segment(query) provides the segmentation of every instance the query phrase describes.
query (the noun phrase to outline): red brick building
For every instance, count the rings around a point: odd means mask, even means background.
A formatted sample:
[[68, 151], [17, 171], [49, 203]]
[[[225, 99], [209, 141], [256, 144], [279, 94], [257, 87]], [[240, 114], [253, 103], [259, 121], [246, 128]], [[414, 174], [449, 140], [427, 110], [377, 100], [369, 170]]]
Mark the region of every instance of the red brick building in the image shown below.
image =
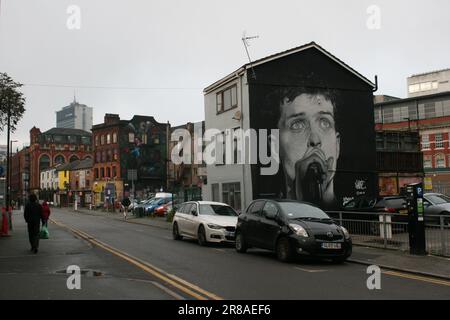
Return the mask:
[[[130, 120], [121, 120], [118, 114], [105, 114], [104, 123], [93, 126], [92, 131], [93, 136], [94, 158], [93, 170], [95, 179], [93, 188], [96, 205], [105, 202], [120, 201], [124, 196], [129, 196], [134, 191], [138, 198], [147, 198], [150, 194], [162, 189], [167, 190], [167, 179], [168, 139], [170, 124], [158, 123], [152, 116], [135, 116]], [[137, 173], [132, 180], [131, 171]]]
[[450, 146], [449, 142], [450, 126], [450, 92], [441, 93], [379, 103], [375, 103], [375, 116], [376, 130], [380, 130], [387, 131], [391, 130], [418, 131], [420, 136], [421, 150], [423, 153], [423, 162], [425, 175], [432, 183], [432, 191], [450, 194]]
[[29, 149], [30, 161], [30, 192], [38, 192], [40, 188], [40, 171], [56, 165], [67, 163], [88, 158], [92, 158], [92, 133], [76, 129], [54, 128], [42, 133], [39, 128], [33, 127], [30, 131], [30, 145]]
[[25, 202], [29, 189], [29, 175], [30, 165], [29, 146], [19, 151], [11, 157], [11, 198], [15, 203], [22, 204]]

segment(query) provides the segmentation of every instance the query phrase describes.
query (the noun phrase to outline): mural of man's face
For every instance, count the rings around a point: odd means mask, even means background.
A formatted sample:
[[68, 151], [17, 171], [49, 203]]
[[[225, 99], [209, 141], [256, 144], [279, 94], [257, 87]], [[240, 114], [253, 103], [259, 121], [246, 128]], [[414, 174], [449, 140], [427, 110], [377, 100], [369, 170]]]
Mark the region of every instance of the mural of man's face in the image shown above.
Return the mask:
[[280, 106], [281, 115], [278, 124], [280, 131], [280, 148], [281, 158], [288, 186], [296, 199], [314, 202], [330, 202], [334, 200], [333, 180], [340, 149], [340, 137], [335, 127], [335, 120], [334, 107], [331, 101], [321, 94], [301, 94], [291, 101], [286, 98]]

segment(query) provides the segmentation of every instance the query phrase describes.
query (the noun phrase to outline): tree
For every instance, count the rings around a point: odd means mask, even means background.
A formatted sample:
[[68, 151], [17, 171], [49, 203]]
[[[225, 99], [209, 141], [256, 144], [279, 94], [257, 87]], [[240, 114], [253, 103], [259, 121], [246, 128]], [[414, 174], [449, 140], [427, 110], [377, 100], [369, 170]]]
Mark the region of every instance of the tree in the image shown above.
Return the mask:
[[23, 85], [17, 82], [16, 82], [10, 77], [5, 73], [0, 73], [0, 130], [2, 131], [8, 127], [8, 113], [10, 113], [10, 129], [13, 133], [16, 130], [18, 122], [19, 122], [25, 112], [25, 99], [22, 92], [17, 90]]
[[[6, 126], [7, 132], [7, 165], [6, 184], [7, 188], [6, 193], [6, 208], [10, 208], [11, 203], [10, 200], [10, 174], [11, 170], [10, 159], [10, 133], [15, 131], [17, 125], [25, 111], [25, 99], [20, 91], [17, 90], [23, 85], [16, 82], [5, 73], [0, 73], [0, 129], [2, 132]], [[9, 211], [10, 219], [11, 221], [11, 211]]]

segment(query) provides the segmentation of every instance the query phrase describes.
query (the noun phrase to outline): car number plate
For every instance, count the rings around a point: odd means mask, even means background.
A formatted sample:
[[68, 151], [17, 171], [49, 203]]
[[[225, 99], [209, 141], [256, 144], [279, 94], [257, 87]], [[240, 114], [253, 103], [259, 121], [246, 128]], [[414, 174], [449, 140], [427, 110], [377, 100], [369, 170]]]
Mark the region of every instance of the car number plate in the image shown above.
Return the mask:
[[231, 237], [235, 237], [235, 232], [227, 232], [227, 235]]
[[325, 249], [341, 249], [341, 243], [322, 243], [322, 248]]
[[408, 212], [408, 210], [404, 209], [406, 210], [399, 210], [399, 213], [402, 214], [407, 214]]

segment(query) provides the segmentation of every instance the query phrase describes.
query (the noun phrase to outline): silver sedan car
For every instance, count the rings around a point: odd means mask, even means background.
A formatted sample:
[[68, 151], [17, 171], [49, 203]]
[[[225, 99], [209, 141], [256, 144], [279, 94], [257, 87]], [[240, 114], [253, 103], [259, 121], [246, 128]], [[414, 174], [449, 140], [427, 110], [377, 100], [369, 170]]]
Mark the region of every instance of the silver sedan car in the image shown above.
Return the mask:
[[439, 193], [425, 193], [424, 198], [425, 218], [427, 222], [435, 224], [439, 224], [441, 219], [440, 217], [443, 216], [443, 220], [445, 225], [450, 225], [450, 197]]

